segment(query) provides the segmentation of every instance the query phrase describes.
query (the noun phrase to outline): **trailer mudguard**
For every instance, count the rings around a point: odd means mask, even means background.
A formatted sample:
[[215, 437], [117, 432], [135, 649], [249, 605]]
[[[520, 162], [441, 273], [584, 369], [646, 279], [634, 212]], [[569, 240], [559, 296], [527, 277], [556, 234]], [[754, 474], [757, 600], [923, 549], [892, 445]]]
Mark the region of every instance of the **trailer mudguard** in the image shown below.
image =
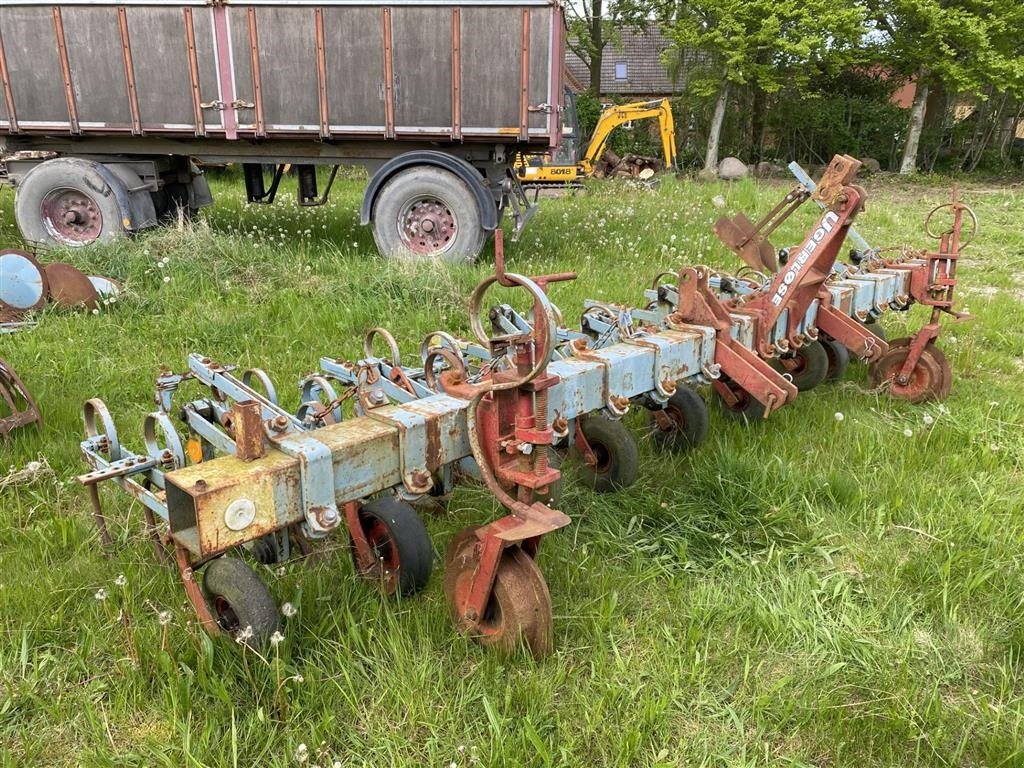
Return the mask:
[[482, 227], [487, 231], [492, 231], [497, 228], [499, 219], [496, 201], [481, 175], [472, 165], [458, 157], [438, 151], [430, 150], [418, 150], [402, 154], [386, 162], [371, 178], [365, 192], [360, 211], [360, 220], [362, 225], [368, 225], [372, 218], [374, 204], [380, 190], [387, 181], [398, 172], [417, 165], [435, 166], [449, 171], [466, 183], [473, 193], [480, 211]]

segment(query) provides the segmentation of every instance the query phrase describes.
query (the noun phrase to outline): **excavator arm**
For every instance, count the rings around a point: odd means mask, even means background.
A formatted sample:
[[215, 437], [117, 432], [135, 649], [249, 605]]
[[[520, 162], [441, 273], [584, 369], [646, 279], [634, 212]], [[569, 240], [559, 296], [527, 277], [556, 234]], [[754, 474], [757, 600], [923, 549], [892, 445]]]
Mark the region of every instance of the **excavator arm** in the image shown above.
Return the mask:
[[590, 176], [594, 166], [604, 153], [609, 136], [615, 128], [631, 121], [656, 118], [659, 122], [659, 131], [662, 144], [663, 156], [666, 168], [675, 167], [676, 161], [676, 153], [674, 123], [670, 104], [668, 99], [634, 102], [621, 105], [613, 105], [603, 111], [589, 143], [580, 161], [585, 175]]

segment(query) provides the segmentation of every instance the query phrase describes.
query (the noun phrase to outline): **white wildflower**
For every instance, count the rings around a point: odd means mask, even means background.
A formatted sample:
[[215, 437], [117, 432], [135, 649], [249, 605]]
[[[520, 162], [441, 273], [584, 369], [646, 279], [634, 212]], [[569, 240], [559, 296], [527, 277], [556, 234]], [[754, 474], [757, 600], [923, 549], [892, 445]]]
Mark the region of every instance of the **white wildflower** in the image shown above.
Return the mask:
[[281, 611], [283, 615], [287, 618], [291, 618], [297, 614], [297, 609], [289, 602], [285, 602], [281, 607]]
[[254, 637], [254, 631], [251, 625], [245, 625], [247, 626], [238, 632], [235, 638], [236, 642], [240, 644], [245, 644]]

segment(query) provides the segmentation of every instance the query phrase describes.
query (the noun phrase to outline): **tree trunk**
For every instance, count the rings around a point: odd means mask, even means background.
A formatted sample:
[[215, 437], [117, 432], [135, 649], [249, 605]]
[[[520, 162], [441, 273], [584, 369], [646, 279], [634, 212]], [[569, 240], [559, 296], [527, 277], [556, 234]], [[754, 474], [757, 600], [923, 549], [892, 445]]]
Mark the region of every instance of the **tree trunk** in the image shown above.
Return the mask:
[[919, 143], [926, 112], [926, 106], [929, 90], [927, 83], [920, 76], [917, 81], [917, 86], [914, 100], [910, 112], [908, 124], [908, 132], [904, 147], [900, 168], [900, 174], [904, 175], [916, 173], [917, 169], [916, 161]]
[[600, 97], [601, 91], [601, 76], [603, 61], [603, 51], [605, 44], [603, 36], [602, 16], [603, 10], [603, 0], [590, 0], [590, 32], [591, 54], [589, 63], [590, 83], [589, 90], [596, 97]]
[[755, 84], [751, 112], [751, 136], [752, 162], [756, 163], [763, 160], [763, 147], [765, 130], [766, 94], [764, 90]]
[[716, 102], [715, 109], [710, 127], [703, 171], [707, 174], [717, 174], [719, 146], [721, 131], [724, 120], [728, 93], [728, 81], [725, 80]]

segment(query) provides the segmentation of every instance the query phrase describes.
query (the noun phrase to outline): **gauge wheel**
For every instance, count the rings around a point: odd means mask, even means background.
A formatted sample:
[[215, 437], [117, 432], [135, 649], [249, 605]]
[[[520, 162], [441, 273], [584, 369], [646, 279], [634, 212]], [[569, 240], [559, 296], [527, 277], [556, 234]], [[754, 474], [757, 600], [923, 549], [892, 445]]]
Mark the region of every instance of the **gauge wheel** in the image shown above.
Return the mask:
[[360, 577], [378, 584], [384, 594], [409, 596], [423, 589], [429, 581], [433, 565], [433, 552], [429, 536], [421, 518], [412, 506], [393, 497], [382, 497], [366, 504], [359, 509], [359, 519], [375, 559], [374, 565], [362, 570], [357, 562], [354, 542], [351, 546], [352, 558]]
[[228, 557], [221, 557], [209, 563], [203, 571], [202, 586], [212, 613], [221, 629], [232, 637], [253, 648], [264, 647], [279, 628], [281, 620], [277, 605], [268, 588], [251, 567], [241, 560]]
[[626, 488], [634, 483], [638, 474], [639, 457], [636, 440], [621, 421], [610, 419], [597, 412], [588, 416], [577, 423], [597, 460], [593, 467], [583, 463], [580, 469], [581, 478], [588, 487], [599, 493], [611, 492]]

